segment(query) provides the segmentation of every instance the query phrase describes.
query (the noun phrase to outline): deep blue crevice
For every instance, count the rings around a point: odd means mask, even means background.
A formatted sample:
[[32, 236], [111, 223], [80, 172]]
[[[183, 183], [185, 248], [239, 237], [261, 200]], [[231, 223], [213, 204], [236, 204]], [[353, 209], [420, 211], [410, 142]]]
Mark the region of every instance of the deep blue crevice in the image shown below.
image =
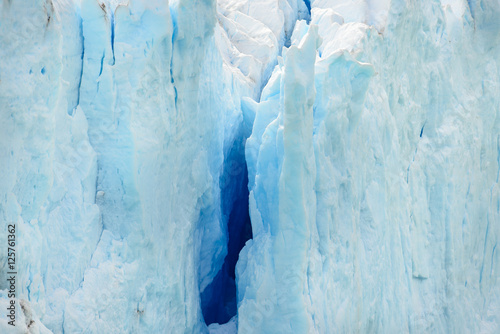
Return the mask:
[[311, 13], [311, 5], [310, 0], [304, 0], [304, 2], [309, 12], [310, 15]]
[[101, 58], [100, 65], [99, 78], [102, 74], [103, 68], [104, 63], [105, 53], [104, 50]]
[[84, 41], [85, 39], [83, 33], [83, 22], [81, 17], [79, 17], [79, 33], [80, 41], [82, 49], [80, 57], [80, 69], [78, 83], [76, 100], [74, 105], [70, 106], [68, 106], [68, 110], [67, 111], [68, 115], [73, 116], [76, 109], [80, 103], [81, 88], [83, 73], [84, 64], [85, 50], [85, 46]]
[[113, 66], [115, 63], [115, 54], [114, 50], [115, 36], [115, 21], [114, 12], [112, 11], [111, 10], [110, 15], [111, 23], [110, 21], [111, 35], [111, 43], [112, 55], [113, 59], [112, 64]]
[[178, 96], [177, 87], [175, 86], [173, 70], [174, 66], [173, 62], [174, 56], [175, 40], [176, 42], [178, 32], [177, 13], [177, 9], [174, 7], [170, 7], [170, 12], [172, 21], [173, 29], [171, 42], [172, 50], [171, 48], [170, 70], [170, 77], [174, 90], [174, 99], [175, 106], [177, 106]]
[[249, 198], [247, 165], [244, 154], [244, 144], [247, 136], [241, 135], [233, 144], [229, 151], [225, 156], [224, 169], [220, 178], [221, 196], [221, 207], [223, 219], [227, 220], [227, 231], [228, 235], [227, 252], [222, 268], [211, 283], [201, 294], [201, 306], [206, 325], [217, 323], [222, 324], [228, 322], [237, 312], [235, 269], [241, 250], [247, 241], [252, 238], [252, 232], [249, 213], [248, 198]]

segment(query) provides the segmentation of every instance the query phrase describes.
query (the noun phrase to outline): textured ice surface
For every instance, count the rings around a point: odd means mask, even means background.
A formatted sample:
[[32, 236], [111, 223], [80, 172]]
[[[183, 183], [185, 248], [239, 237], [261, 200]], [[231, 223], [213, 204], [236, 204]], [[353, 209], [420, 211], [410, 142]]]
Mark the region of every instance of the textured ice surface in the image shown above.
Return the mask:
[[[246, 145], [249, 178], [251, 215], [254, 237], [241, 252], [238, 270], [238, 327], [240, 333], [351, 332], [371, 333], [412, 332], [495, 332], [499, 330], [498, 240], [500, 231], [499, 192], [500, 125], [499, 92], [499, 25], [492, 12], [499, 14], [499, 2], [482, 2], [484, 9], [473, 18], [464, 3], [406, 3], [393, 1], [383, 31], [366, 18], [366, 2], [312, 1], [311, 27], [299, 22], [292, 37], [293, 46], [285, 52], [282, 65], [278, 66], [263, 92], [260, 103], [252, 106], [256, 114], [252, 135]], [[311, 59], [317, 29], [323, 38], [316, 60]], [[344, 17], [344, 9], [352, 15]]]
[[[500, 5], [498, 0], [459, 1], [289, 0], [108, 0], [11, 0], [0, 3], [0, 222], [0, 333], [11, 333], [337, 333], [495, 333], [500, 331], [499, 237], [500, 229]], [[16, 330], [6, 324], [6, 224], [15, 222], [17, 227], [18, 313]], [[239, 255], [235, 280], [228, 271], [244, 238], [247, 194], [244, 188], [247, 177], [252, 236]], [[206, 324], [224, 318], [228, 324]]]

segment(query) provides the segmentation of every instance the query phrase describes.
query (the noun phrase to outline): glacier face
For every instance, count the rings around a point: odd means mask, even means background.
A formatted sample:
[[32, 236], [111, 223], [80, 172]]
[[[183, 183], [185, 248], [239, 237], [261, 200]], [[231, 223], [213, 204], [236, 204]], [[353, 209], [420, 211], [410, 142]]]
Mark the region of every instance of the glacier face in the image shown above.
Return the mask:
[[500, 331], [500, 283], [498, 279], [500, 223], [500, 3], [496, 0], [389, 1], [311, 0], [178, 0], [174, 1], [14, 0], [0, 4], [0, 115], [2, 125], [0, 155], [4, 173], [0, 186], [1, 245], [7, 245], [6, 224], [17, 223], [18, 313], [16, 329], [6, 324], [7, 288], [6, 253], [0, 251], [0, 332], [9, 332], [286, 333], [381, 332], [494, 333]]
[[[390, 332], [495, 332], [499, 330], [498, 285], [499, 187], [500, 127], [498, 93], [499, 26], [490, 11], [499, 14], [498, 2], [484, 3], [485, 11], [472, 17], [463, 3], [430, 4], [392, 2], [382, 28], [339, 15], [322, 1], [312, 2], [311, 26], [299, 22], [295, 27], [292, 44], [264, 90], [259, 104], [252, 104], [256, 117], [251, 137], [247, 140], [246, 151], [249, 168], [250, 207], [254, 237], [241, 253], [238, 270], [239, 332], [280, 333], [305, 332]], [[324, 38], [314, 59], [315, 40], [318, 32]]]

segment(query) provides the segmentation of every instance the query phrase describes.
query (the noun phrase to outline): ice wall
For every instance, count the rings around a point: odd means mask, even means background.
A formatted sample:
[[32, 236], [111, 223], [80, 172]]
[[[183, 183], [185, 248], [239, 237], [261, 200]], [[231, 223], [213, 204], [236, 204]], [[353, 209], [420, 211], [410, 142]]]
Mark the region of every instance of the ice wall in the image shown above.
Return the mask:
[[[388, 1], [314, 0], [180, 0], [172, 1], [108, 0], [9, 0], [0, 3], [0, 160], [3, 172], [0, 182], [0, 247], [6, 243], [5, 225], [15, 222], [18, 230], [18, 326], [14, 330], [6, 324], [7, 289], [5, 252], [0, 250], [0, 332], [107, 333], [288, 333], [381, 332], [495, 333], [500, 331], [500, 284], [498, 279], [500, 219], [500, 68], [500, 5], [497, 0]], [[235, 278], [226, 268], [234, 265], [245, 230], [247, 177], [253, 239], [240, 251]], [[230, 317], [237, 307], [238, 314], [223, 325], [205, 323]]]
[[[500, 259], [496, 246], [500, 235], [499, 176], [500, 168], [499, 25], [492, 17], [500, 12], [498, 1], [484, 1], [471, 13], [467, 2], [414, 2], [392, 1], [381, 13], [380, 20], [372, 22], [366, 8], [372, 2], [330, 2], [318, 0], [311, 3], [311, 26], [301, 21], [296, 26], [290, 47], [262, 93], [260, 104], [250, 103], [248, 109], [256, 114], [251, 137], [247, 140], [246, 153], [249, 166], [250, 208], [254, 237], [241, 252], [237, 270], [238, 302], [238, 329], [240, 333], [421, 332], [458, 333], [498, 331], [500, 314], [498, 299], [500, 288], [497, 271]], [[317, 31], [322, 39], [315, 61], [311, 58]]]
[[[163, 332], [207, 332], [201, 311], [200, 294], [220, 270], [226, 253], [228, 217], [222, 215], [220, 182], [228, 153], [244, 128], [239, 95], [250, 95], [253, 90], [241, 73], [233, 70], [223, 61], [214, 38], [216, 26], [216, 5], [214, 1], [129, 1], [31, 1], [28, 6], [22, 1], [3, 2], [1, 6], [1, 116], [6, 129], [2, 134], [2, 161], [6, 176], [1, 183], [2, 227], [13, 221], [18, 224], [18, 298], [27, 307], [18, 320], [27, 324], [15, 328], [20, 332], [30, 330], [45, 326], [54, 332]], [[6, 288], [6, 259], [2, 251], [1, 289]], [[235, 172], [229, 168], [237, 179], [244, 179], [242, 166]], [[2, 292], [2, 306], [8, 302], [7, 295]], [[230, 180], [225, 187], [236, 186]], [[6, 245], [6, 233], [0, 235]], [[1, 331], [13, 329], [1, 326]]]
[[[45, 328], [36, 317], [46, 315], [44, 322], [49, 327], [53, 322], [54, 313], [59, 313], [64, 306], [63, 298], [77, 289], [98, 240], [101, 228], [98, 208], [95, 202], [96, 154], [89, 144], [87, 132], [87, 121], [82, 111], [77, 111], [71, 116], [77, 103], [79, 79], [81, 68], [81, 49], [77, 15], [71, 6], [56, 7], [48, 2], [33, 1], [28, 3], [22, 2], [3, 2], [0, 11], [0, 40], [1, 50], [0, 99], [2, 123], [1, 140], [1, 159], [3, 174], [0, 189], [0, 206], [2, 225], [1, 241], [6, 245], [6, 223], [15, 223], [17, 230], [17, 296], [24, 299], [24, 306], [18, 299], [18, 331], [23, 332], [28, 328], [33, 331]], [[3, 251], [0, 269], [1, 289], [7, 288], [5, 251]], [[1, 332], [12, 332], [5, 323], [2, 319]], [[70, 38], [76, 43], [65, 43]], [[7, 302], [7, 294], [2, 295]]]

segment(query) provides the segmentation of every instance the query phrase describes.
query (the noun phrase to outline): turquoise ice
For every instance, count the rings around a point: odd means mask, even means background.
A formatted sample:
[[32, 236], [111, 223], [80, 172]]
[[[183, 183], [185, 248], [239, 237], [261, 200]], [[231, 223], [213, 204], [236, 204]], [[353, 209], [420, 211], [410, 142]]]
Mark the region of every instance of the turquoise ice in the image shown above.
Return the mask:
[[[0, 228], [0, 333], [496, 333], [500, 331], [500, 184], [500, 3], [496, 0], [444, 0], [428, 1], [380, 0], [11, 0], [0, 3]], [[17, 231], [17, 327], [7, 325], [7, 225], [15, 223]]]

